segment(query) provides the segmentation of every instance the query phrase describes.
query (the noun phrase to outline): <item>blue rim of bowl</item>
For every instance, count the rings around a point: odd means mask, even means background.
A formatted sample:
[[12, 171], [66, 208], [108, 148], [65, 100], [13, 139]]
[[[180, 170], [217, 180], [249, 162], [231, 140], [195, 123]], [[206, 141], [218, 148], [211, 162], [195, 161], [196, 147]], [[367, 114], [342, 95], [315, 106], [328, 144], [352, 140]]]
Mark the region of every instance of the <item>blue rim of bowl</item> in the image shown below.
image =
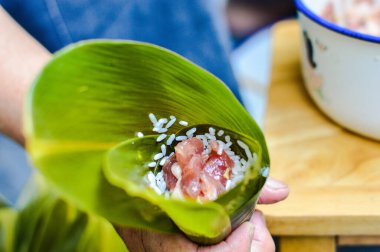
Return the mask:
[[324, 19], [317, 15], [308, 8], [302, 1], [303, 0], [295, 0], [296, 5], [298, 10], [312, 20], [326, 28], [335, 32], [357, 39], [363, 40], [369, 42], [375, 43], [379, 43], [380, 45], [380, 37], [373, 36], [364, 34], [347, 29], [339, 26]]

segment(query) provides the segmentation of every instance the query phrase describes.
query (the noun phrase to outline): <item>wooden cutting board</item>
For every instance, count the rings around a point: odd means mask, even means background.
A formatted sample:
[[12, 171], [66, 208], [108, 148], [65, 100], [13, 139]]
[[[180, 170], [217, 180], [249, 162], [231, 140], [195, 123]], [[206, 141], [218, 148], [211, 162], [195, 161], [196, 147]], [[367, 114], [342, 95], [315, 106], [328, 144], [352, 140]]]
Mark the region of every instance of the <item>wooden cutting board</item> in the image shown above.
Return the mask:
[[325, 116], [313, 103], [304, 88], [300, 70], [300, 29], [297, 21], [286, 21], [275, 26], [273, 34], [274, 40], [273, 48], [274, 54], [271, 86], [269, 90], [269, 100], [265, 124], [265, 133], [271, 157], [271, 176], [286, 182], [290, 188], [290, 194], [287, 200], [278, 204], [258, 207], [265, 212], [270, 232], [275, 235], [315, 236], [368, 235], [380, 235], [380, 142], [364, 138], [346, 130]]

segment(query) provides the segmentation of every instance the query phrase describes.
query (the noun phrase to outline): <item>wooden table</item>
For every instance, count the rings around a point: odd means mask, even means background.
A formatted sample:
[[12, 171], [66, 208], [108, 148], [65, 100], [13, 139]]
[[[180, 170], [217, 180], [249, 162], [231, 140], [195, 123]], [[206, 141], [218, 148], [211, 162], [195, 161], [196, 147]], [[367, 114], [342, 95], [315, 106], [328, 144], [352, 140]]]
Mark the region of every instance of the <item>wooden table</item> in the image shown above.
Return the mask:
[[310, 99], [304, 88], [300, 70], [299, 50], [300, 46], [300, 30], [296, 21], [288, 21], [277, 24], [274, 30], [274, 54], [272, 78], [269, 94], [269, 99], [265, 125], [265, 132], [271, 157], [271, 176], [284, 181], [289, 185], [291, 191], [288, 199], [278, 204], [258, 207], [266, 213], [268, 226], [272, 234], [280, 237], [280, 246], [281, 252], [292, 251], [335, 251], [337, 244], [379, 244], [380, 239], [380, 142], [361, 137], [344, 129], [322, 114]]

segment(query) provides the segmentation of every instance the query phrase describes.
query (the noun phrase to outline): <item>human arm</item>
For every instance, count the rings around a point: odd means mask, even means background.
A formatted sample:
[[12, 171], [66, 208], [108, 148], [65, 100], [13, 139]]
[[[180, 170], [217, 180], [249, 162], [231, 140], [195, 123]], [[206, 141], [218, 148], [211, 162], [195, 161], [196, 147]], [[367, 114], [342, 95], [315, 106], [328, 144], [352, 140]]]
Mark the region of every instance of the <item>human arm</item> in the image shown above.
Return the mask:
[[25, 96], [33, 80], [42, 68], [51, 57], [51, 54], [33, 38], [8, 15], [4, 9], [0, 5], [0, 22], [1, 26], [0, 31], [0, 118], [0, 132], [4, 133], [15, 140], [20, 144], [24, 144], [24, 137], [22, 133], [22, 116]]

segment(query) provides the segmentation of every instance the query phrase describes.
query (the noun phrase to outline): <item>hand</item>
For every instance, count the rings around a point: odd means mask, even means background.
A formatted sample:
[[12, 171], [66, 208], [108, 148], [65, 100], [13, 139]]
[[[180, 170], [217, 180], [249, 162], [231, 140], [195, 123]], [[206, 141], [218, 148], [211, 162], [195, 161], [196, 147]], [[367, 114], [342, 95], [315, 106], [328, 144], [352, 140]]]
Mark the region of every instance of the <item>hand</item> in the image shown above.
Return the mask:
[[[191, 252], [242, 251], [267, 252], [275, 251], [275, 246], [272, 238], [266, 226], [264, 218], [261, 212], [256, 210], [250, 220], [245, 222], [233, 231], [224, 241], [212, 246], [200, 246], [190, 241], [183, 234], [169, 234], [157, 233], [149, 231], [124, 228], [116, 228], [118, 232], [126, 244], [131, 252], [138, 251], [187, 251]], [[289, 190], [286, 185], [272, 178], [268, 178], [259, 199], [259, 204], [271, 204], [283, 200], [288, 196]]]

